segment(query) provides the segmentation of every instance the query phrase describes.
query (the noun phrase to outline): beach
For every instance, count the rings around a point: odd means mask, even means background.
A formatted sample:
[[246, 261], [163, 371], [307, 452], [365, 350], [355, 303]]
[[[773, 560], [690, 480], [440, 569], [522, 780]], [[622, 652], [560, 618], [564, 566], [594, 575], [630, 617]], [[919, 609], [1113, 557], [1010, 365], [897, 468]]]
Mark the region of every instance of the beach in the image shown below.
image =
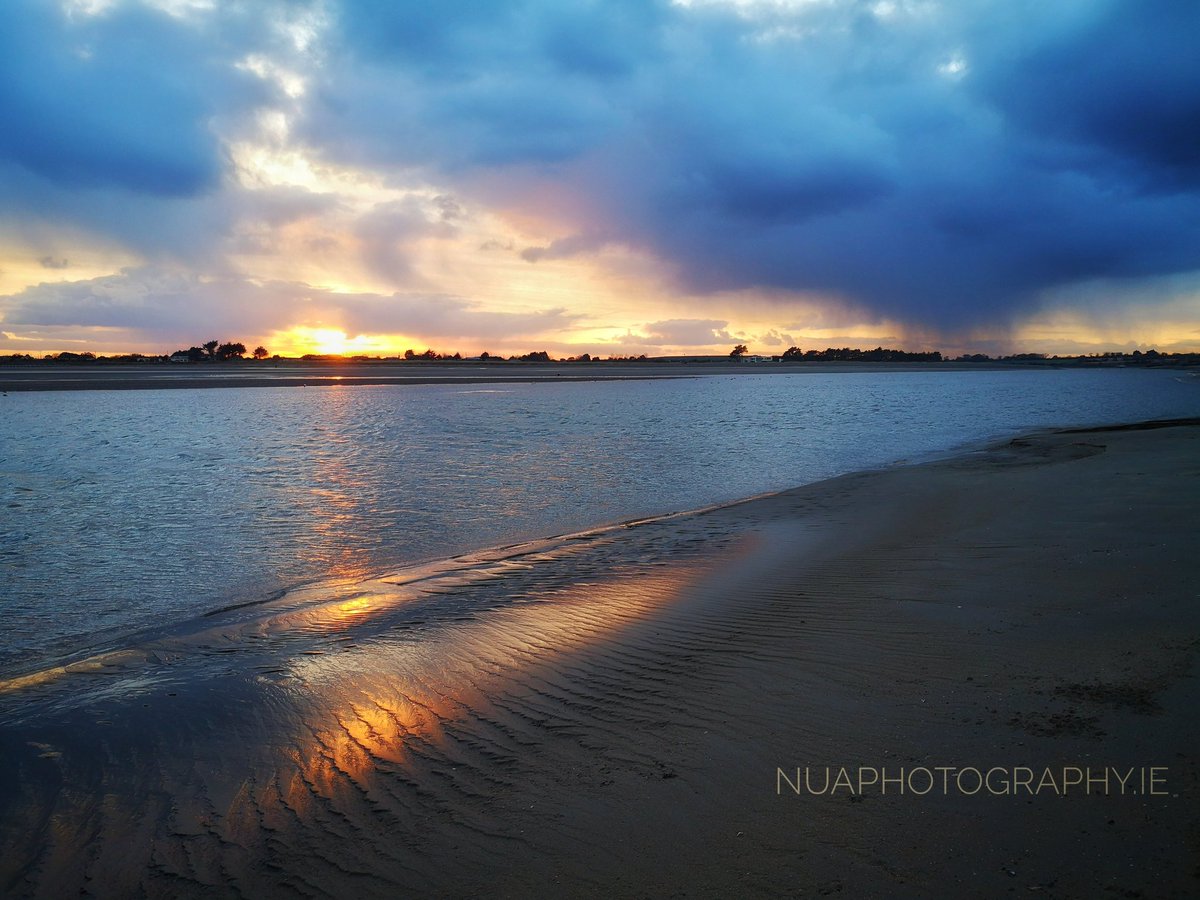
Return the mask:
[[1200, 885], [1197, 688], [1200, 419], [1031, 434], [939, 461], [860, 472], [734, 504], [478, 552], [367, 579], [351, 578], [236, 610], [0, 684], [0, 892], [8, 896], [754, 896], [1194, 896]]
[[889, 372], [1019, 370], [1028, 365], [993, 362], [815, 362], [708, 360], [612, 360], [541, 362], [467, 360], [452, 362], [402, 362], [393, 360], [333, 361], [283, 360], [185, 364], [112, 364], [0, 365], [0, 391], [133, 390], [250, 387], [295, 387], [373, 385], [460, 385], [553, 382], [577, 382], [680, 378], [719, 375], [738, 375]]

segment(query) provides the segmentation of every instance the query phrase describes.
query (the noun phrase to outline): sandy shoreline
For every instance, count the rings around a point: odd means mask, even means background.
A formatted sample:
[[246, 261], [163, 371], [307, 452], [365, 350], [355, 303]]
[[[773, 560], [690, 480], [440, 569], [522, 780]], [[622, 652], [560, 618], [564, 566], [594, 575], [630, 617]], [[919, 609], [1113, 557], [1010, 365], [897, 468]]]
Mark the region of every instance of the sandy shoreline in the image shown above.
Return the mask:
[[376, 385], [476, 384], [681, 378], [705, 375], [749, 375], [805, 373], [1008, 370], [1028, 368], [1014, 363], [903, 362], [887, 363], [841, 362], [772, 363], [706, 361], [693, 363], [657, 362], [528, 363], [500, 362], [415, 363], [376, 361], [361, 363], [313, 363], [290, 360], [281, 362], [204, 364], [0, 366], [0, 391], [52, 391], [258, 387], [282, 387]]
[[[1151, 429], [1101, 429], [1033, 435], [933, 464], [859, 473], [740, 504], [466, 561], [420, 578], [343, 585], [321, 601], [215, 622], [210, 630], [150, 645], [106, 664], [0, 695], [0, 894], [336, 896], [581, 894], [614, 896], [883, 895], [1192, 896], [1200, 885], [1200, 828], [1196, 656], [1199, 649], [1200, 422]], [[877, 788], [814, 795], [780, 786], [778, 771], [901, 769], [1158, 770], [1158, 793], [1068, 792], [881, 794]]]

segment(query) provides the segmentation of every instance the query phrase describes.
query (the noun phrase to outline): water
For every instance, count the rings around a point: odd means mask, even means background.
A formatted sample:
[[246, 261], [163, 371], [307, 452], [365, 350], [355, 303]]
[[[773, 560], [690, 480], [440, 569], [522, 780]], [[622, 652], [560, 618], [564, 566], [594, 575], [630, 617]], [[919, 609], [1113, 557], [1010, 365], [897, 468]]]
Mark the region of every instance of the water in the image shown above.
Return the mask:
[[325, 578], [361, 578], [419, 560], [626, 519], [707, 505], [931, 454], [1031, 427], [1200, 415], [1198, 380], [1163, 370], [1057, 370], [719, 376], [683, 380], [487, 386], [407, 386], [19, 393], [0, 398], [0, 597], [6, 626], [0, 649], [0, 675], [38, 668], [144, 628], [185, 620], [230, 603], [258, 600], [284, 588]]

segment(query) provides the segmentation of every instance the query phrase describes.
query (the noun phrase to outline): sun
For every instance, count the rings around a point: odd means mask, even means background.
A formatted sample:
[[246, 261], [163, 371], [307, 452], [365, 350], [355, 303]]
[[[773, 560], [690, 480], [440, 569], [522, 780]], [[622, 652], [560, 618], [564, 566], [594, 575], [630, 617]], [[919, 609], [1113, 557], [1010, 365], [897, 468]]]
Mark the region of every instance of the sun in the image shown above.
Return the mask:
[[332, 329], [312, 329], [307, 336], [307, 341], [313, 348], [313, 352], [323, 355], [343, 355], [346, 351], [349, 344], [349, 339], [344, 331]]
[[330, 327], [295, 326], [284, 331], [276, 331], [267, 342], [270, 347], [279, 348], [280, 352], [297, 356], [310, 354], [323, 356], [396, 355], [395, 347], [403, 344], [403, 336], [376, 334], [361, 334], [349, 335], [342, 329]]

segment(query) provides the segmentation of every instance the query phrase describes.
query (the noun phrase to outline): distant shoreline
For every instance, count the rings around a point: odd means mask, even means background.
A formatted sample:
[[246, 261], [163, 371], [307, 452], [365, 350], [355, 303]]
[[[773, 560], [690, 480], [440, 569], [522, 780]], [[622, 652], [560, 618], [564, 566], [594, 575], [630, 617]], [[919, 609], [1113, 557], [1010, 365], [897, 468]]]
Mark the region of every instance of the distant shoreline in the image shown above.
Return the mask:
[[205, 388], [512, 383], [619, 380], [694, 377], [706, 375], [750, 375], [935, 371], [939, 372], [1090, 367], [1078, 362], [1051, 360], [1036, 362], [800, 362], [671, 361], [530, 363], [513, 361], [440, 363], [377, 361], [318, 362], [282, 359], [278, 361], [186, 364], [41, 364], [0, 367], [0, 392]]

